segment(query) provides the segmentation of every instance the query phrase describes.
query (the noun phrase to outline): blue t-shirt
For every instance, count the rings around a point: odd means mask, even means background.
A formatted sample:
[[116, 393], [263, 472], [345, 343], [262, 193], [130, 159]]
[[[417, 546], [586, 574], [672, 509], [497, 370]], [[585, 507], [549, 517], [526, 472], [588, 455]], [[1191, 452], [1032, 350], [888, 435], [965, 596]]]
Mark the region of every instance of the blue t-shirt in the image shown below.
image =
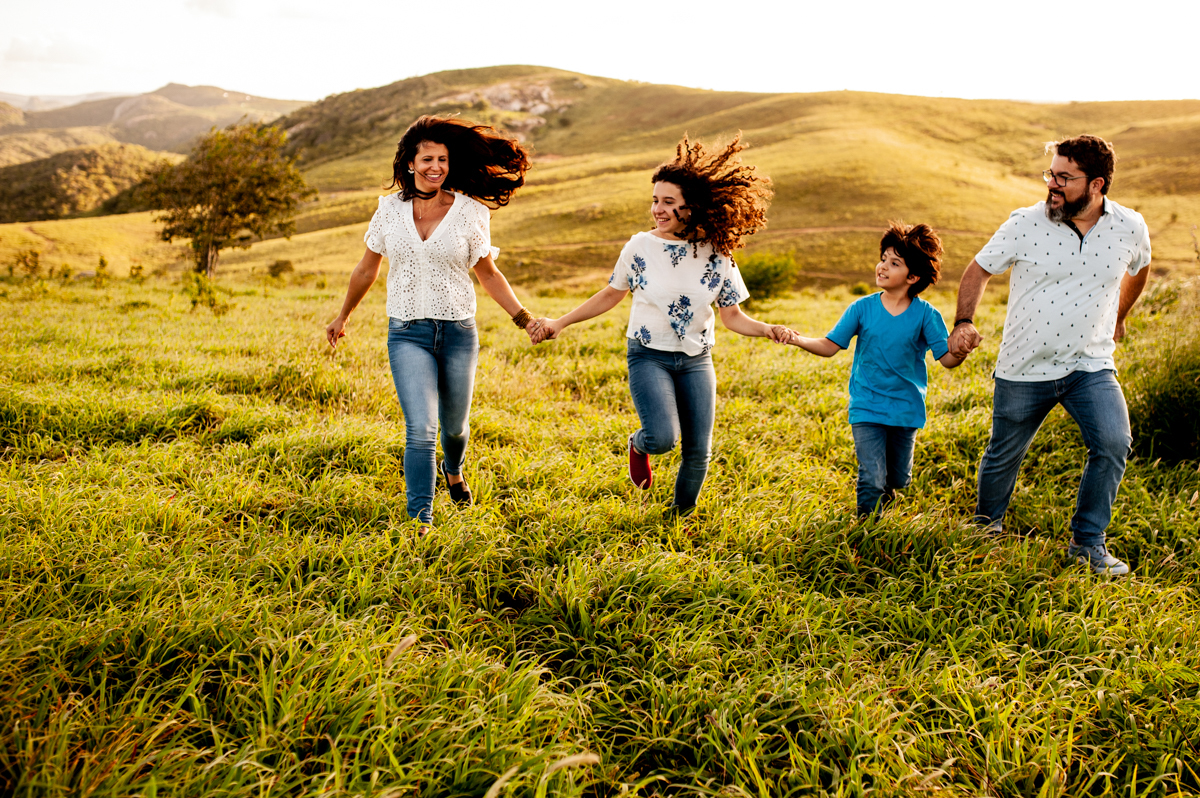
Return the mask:
[[948, 353], [948, 330], [940, 313], [922, 298], [915, 297], [903, 313], [893, 317], [882, 305], [882, 292], [858, 299], [848, 307], [838, 322], [826, 337], [843, 349], [848, 348], [851, 338], [858, 335], [849, 384], [849, 420], [851, 424], [864, 422], [903, 427], [920, 428], [926, 423], [925, 400], [927, 381], [925, 353], [929, 349], [937, 359]]

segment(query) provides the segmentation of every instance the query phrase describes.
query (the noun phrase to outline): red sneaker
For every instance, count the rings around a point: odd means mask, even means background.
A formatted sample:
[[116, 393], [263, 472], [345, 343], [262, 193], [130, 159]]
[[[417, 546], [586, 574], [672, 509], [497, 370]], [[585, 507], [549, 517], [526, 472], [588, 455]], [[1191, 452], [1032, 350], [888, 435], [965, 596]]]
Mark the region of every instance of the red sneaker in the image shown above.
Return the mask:
[[650, 488], [653, 477], [648, 455], [640, 452], [635, 449], [632, 442], [632, 436], [630, 436], [629, 447], [629, 475], [632, 482], [638, 487], [644, 490]]

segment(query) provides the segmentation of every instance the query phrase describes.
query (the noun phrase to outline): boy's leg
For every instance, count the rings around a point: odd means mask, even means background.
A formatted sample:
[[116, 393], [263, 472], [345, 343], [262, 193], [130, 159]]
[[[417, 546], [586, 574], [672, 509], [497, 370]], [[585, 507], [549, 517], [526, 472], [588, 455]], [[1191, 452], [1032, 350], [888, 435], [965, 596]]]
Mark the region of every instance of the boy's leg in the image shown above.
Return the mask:
[[675, 486], [674, 505], [681, 512], [686, 513], [695, 505], [706, 477], [711, 451], [711, 440], [715, 417], [716, 385], [715, 373], [710, 354], [682, 358], [683, 365], [674, 375], [677, 406], [681, 432], [681, 463]]
[[887, 487], [887, 428], [883, 425], [864, 422], [851, 424], [858, 464], [856, 494], [857, 514], [862, 517], [875, 514]]
[[1076, 372], [1063, 381], [1069, 385], [1061, 403], [1079, 426], [1088, 451], [1088, 457], [1082, 474], [1075, 512], [1070, 524], [1075, 542], [1083, 546], [1105, 545], [1105, 531], [1111, 519], [1111, 509], [1123, 476], [1132, 441], [1127, 407], [1121, 387], [1113, 371], [1105, 370], [1096, 373]]
[[1003, 519], [1013, 492], [1020, 466], [1030, 447], [1036, 433], [1046, 416], [1058, 401], [1054, 382], [1021, 382], [1005, 380], [997, 377], [995, 383], [991, 437], [980, 463], [978, 475], [978, 496], [974, 521], [994, 532], [1001, 532]]
[[911, 481], [913, 458], [917, 428], [887, 426], [887, 474], [885, 498], [887, 503], [891, 502], [894, 496], [894, 491], [908, 486]]

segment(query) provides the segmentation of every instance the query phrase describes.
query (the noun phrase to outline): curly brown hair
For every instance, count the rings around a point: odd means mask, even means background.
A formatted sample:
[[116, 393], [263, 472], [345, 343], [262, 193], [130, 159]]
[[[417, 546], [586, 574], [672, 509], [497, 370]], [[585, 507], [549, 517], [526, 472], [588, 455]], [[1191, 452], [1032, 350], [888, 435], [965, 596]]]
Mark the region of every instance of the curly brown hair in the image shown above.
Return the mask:
[[449, 151], [450, 169], [444, 187], [497, 207], [506, 205], [514, 192], [524, 184], [525, 174], [530, 167], [529, 154], [520, 142], [504, 136], [490, 126], [478, 125], [452, 117], [422, 115], [408, 128], [399, 142], [393, 165], [393, 179], [389, 188], [399, 187], [402, 200], [409, 201], [420, 196], [409, 168], [422, 142], [442, 143]]
[[742, 239], [764, 228], [767, 224], [766, 210], [773, 195], [769, 178], [757, 174], [753, 166], [742, 165], [738, 153], [745, 148], [739, 132], [728, 144], [710, 151], [700, 142], [691, 142], [686, 134], [677, 146], [675, 159], [659, 165], [652, 177], [652, 183], [667, 182], [679, 186], [689, 215], [679, 237], [695, 243], [709, 243], [718, 253], [728, 256], [741, 245]]
[[941, 258], [944, 252], [940, 238], [930, 226], [925, 224], [907, 225], [899, 221], [890, 221], [889, 226], [880, 243], [880, 258], [882, 259], [887, 249], [892, 248], [898, 256], [903, 259], [910, 275], [917, 275], [919, 279], [909, 287], [907, 293], [910, 298], [915, 297], [932, 284], [937, 283], [940, 278], [940, 268]]

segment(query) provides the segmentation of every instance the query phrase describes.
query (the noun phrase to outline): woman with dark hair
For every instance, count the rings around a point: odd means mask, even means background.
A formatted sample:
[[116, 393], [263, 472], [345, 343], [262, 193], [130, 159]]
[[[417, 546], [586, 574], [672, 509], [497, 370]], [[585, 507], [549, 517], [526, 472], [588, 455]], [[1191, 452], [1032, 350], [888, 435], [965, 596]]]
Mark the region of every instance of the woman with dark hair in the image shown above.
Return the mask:
[[[387, 296], [389, 362], [407, 428], [404, 464], [408, 516], [418, 519], [423, 533], [432, 522], [432, 506], [437, 470], [446, 478], [450, 496], [457, 504], [471, 504], [472, 496], [462, 474], [469, 432], [468, 420], [479, 350], [475, 320], [476, 298], [469, 272], [472, 268], [487, 294], [509, 314], [517, 326], [532, 334], [540, 325], [520, 303], [494, 261], [500, 250], [491, 246], [489, 203], [503, 207], [522, 183], [531, 162], [519, 142], [499, 135], [494, 129], [450, 118], [423, 115], [409, 127], [398, 144], [391, 187], [399, 187], [399, 193], [382, 196], [365, 236], [366, 251], [352, 273], [341, 312], [325, 329], [332, 348], [345, 333], [346, 321], [378, 277], [382, 257], [388, 257]], [[440, 421], [443, 461], [435, 465], [435, 451]]]
[[772, 195], [768, 180], [740, 162], [738, 154], [743, 148], [739, 136], [725, 146], [712, 151], [683, 137], [674, 159], [659, 166], [651, 180], [654, 186], [650, 210], [655, 229], [635, 234], [625, 246], [607, 286], [560, 319], [547, 320], [533, 334], [534, 343], [557, 337], [567, 326], [604, 314], [632, 291], [633, 301], [627, 333], [627, 359], [631, 394], [642, 426], [628, 438], [629, 473], [634, 485], [648, 490], [653, 478], [648, 455], [670, 452], [680, 440], [682, 461], [675, 484], [672, 511], [681, 516], [693, 511], [707, 473], [715, 414], [716, 381], [710, 352], [715, 344], [713, 302], [717, 305], [723, 325], [738, 334], [789, 343], [796, 333], [781, 325], [769, 325], [750, 318], [738, 307], [749, 295], [731, 255], [744, 239], [766, 225], [765, 209]]

